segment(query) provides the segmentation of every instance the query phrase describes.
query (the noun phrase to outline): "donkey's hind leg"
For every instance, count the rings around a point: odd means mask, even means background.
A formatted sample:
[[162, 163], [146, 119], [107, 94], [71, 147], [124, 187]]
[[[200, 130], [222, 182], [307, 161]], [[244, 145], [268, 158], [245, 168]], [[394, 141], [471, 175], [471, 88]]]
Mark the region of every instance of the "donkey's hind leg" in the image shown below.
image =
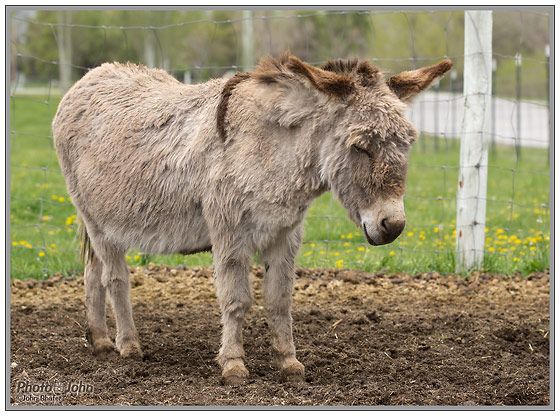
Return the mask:
[[94, 355], [105, 355], [114, 350], [114, 345], [107, 336], [106, 313], [106, 288], [103, 286], [101, 276], [102, 276], [103, 264], [94, 253], [88, 258], [84, 276], [85, 284], [85, 297], [87, 318], [88, 322], [87, 337], [93, 348]]
[[116, 346], [122, 357], [142, 357], [142, 352], [138, 340], [138, 336], [133, 319], [131, 303], [130, 302], [130, 286], [129, 275], [125, 257], [126, 251], [116, 247], [102, 239], [96, 241], [92, 237], [92, 243], [96, 253], [100, 258], [103, 264], [102, 279], [102, 283], [106, 287], [109, 294], [116, 323], [117, 334], [116, 339]]

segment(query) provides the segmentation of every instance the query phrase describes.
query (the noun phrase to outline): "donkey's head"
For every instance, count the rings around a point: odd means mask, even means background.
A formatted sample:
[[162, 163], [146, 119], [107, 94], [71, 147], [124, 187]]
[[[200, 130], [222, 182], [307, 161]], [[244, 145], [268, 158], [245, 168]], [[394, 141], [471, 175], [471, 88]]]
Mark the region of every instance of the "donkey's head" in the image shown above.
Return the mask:
[[[409, 150], [417, 135], [415, 128], [404, 117], [407, 107], [416, 95], [426, 89], [452, 67], [451, 60], [445, 60], [436, 65], [394, 75], [387, 80], [384, 73], [366, 61], [330, 61], [321, 68], [314, 67], [286, 54], [279, 60], [272, 59], [261, 61], [255, 75], [262, 83], [284, 83], [285, 87], [281, 93], [284, 99], [269, 97], [276, 107], [267, 113], [279, 124], [288, 127], [296, 126], [304, 120], [311, 120], [316, 131], [321, 134], [320, 153], [321, 175], [347, 210], [350, 218], [361, 228], [370, 244], [379, 245], [391, 243], [400, 235], [405, 226], [404, 198]], [[294, 78], [307, 88], [294, 87]]]
[[330, 156], [327, 162], [327, 170], [332, 189], [346, 208], [351, 219], [359, 226], [370, 244], [379, 245], [391, 243], [400, 235], [405, 226], [404, 198], [409, 150], [417, 135], [415, 128], [404, 116], [407, 107], [416, 95], [426, 89], [437, 79], [443, 76], [452, 66], [451, 61], [445, 60], [437, 65], [395, 75], [386, 80], [383, 73], [367, 62], [347, 61], [328, 62], [322, 69], [339, 75], [351, 80], [353, 88], [346, 100], [346, 111], [335, 133], [336, 139], [331, 142]]

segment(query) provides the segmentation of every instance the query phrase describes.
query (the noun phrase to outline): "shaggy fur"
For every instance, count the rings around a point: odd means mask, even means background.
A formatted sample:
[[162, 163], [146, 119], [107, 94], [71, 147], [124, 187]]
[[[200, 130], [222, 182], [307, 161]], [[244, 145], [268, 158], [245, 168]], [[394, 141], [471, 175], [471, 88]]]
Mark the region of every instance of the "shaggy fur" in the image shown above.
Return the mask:
[[214, 257], [217, 294], [222, 314], [222, 344], [218, 357], [225, 382], [235, 384], [248, 377], [243, 361], [242, 320], [252, 301], [248, 269], [256, 251], [265, 265], [263, 295], [278, 366], [283, 379], [302, 379], [304, 367], [296, 358], [292, 336], [291, 295], [294, 273], [294, 259], [301, 244], [303, 219], [313, 199], [331, 189], [371, 244], [387, 244], [394, 240], [405, 226], [403, 202], [408, 151], [417, 133], [404, 116], [407, 102], [450, 66], [445, 64], [405, 73], [386, 82], [382, 72], [367, 62], [333, 61], [318, 69], [286, 53], [278, 59], [264, 58], [253, 72], [195, 85], [183, 85], [163, 71], [130, 64], [104, 64], [88, 73], [69, 90], [60, 103], [53, 125], [54, 143], [69, 192], [84, 224], [83, 251], [88, 253], [85, 275], [88, 332], [95, 354], [104, 354], [115, 348], [108, 337], [105, 316], [105, 300], [108, 293], [117, 323], [116, 348], [123, 357], [142, 355], [130, 305], [128, 272], [125, 255], [132, 246], [149, 253], [191, 253], [211, 249]]

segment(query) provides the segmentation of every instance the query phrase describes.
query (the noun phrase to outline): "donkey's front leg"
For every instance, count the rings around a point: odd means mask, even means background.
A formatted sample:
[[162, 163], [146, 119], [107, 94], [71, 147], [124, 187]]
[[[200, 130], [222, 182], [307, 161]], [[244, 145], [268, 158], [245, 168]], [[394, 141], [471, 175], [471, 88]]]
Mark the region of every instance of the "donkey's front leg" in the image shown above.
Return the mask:
[[292, 320], [291, 313], [293, 282], [295, 275], [294, 260], [300, 245], [301, 237], [301, 228], [299, 227], [289, 233], [279, 236], [275, 243], [264, 252], [262, 256], [265, 266], [265, 274], [263, 288], [263, 298], [269, 324], [273, 332], [273, 346], [276, 356], [276, 362], [280, 372], [281, 379], [285, 381], [302, 381], [304, 374], [304, 366], [296, 359], [295, 348], [292, 335]]
[[252, 302], [252, 295], [249, 277], [250, 256], [242, 254], [238, 252], [234, 253], [227, 250], [222, 250], [214, 245], [213, 249], [215, 262], [215, 280], [218, 298], [222, 315], [222, 343], [217, 360], [222, 368], [222, 377], [225, 384], [234, 385], [242, 383], [247, 377], [248, 373], [243, 362], [244, 354], [242, 332], [244, 317]]

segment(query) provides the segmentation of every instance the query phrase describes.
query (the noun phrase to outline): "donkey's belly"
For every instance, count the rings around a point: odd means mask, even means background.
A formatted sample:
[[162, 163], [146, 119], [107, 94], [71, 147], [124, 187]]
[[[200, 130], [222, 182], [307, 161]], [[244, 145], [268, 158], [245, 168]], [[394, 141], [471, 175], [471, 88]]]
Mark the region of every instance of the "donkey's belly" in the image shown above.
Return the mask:
[[140, 249], [147, 254], [192, 254], [203, 251], [211, 250], [211, 241], [206, 223], [198, 211], [194, 210], [174, 218], [159, 218], [144, 222], [137, 221], [126, 224], [114, 223], [105, 226], [103, 230], [106, 237], [121, 246]]

